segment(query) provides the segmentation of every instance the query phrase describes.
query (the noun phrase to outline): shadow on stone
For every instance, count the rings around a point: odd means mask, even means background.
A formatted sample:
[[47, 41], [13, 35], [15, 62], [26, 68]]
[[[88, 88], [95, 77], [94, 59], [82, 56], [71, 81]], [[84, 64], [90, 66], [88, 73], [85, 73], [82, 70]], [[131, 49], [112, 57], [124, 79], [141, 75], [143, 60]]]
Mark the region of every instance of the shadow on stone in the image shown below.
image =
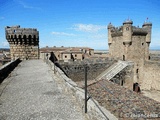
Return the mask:
[[0, 85], [2, 83], [4, 79], [8, 77], [8, 76], [18, 65], [21, 61], [22, 60], [18, 59], [5, 65], [0, 68]]

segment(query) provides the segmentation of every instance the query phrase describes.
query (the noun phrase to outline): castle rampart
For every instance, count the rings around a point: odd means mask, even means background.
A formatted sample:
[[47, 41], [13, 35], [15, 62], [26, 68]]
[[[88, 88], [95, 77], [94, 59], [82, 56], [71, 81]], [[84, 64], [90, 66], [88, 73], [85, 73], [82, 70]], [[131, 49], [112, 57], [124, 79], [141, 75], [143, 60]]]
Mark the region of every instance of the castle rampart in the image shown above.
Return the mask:
[[11, 60], [12, 58], [13, 60], [17, 58], [20, 58], [21, 60], [28, 59], [39, 59], [39, 31], [36, 30], [38, 29], [26, 28], [20, 28], [19, 24], [18, 26], [14, 26], [10, 27], [8, 26], [5, 28], [6, 38], [10, 45], [11, 56]]

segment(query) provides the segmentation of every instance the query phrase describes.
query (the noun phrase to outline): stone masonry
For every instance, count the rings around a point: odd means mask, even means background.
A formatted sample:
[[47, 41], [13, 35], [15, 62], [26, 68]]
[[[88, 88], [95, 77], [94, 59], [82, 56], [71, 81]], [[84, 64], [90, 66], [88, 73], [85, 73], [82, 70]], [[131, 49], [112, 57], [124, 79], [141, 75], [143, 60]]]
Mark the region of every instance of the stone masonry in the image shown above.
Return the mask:
[[30, 28], [20, 28], [19, 24], [18, 26], [14, 26], [10, 27], [8, 25], [5, 29], [6, 38], [10, 45], [10, 47], [11, 59], [14, 60], [17, 58], [20, 58], [21, 60], [34, 59], [39, 59], [39, 31], [36, 30], [38, 29]]
[[129, 20], [125, 20], [127, 21], [123, 22], [123, 26], [118, 27], [114, 27], [111, 23], [108, 25], [108, 37], [109, 53], [111, 57], [115, 57], [122, 60], [132, 61], [135, 63], [134, 68], [134, 82], [138, 82], [141, 83], [142, 81], [142, 76], [144, 76], [140, 73], [143, 72], [143, 68], [145, 60], [149, 60], [150, 59], [149, 54], [149, 47], [151, 40], [151, 33], [152, 23], [148, 22], [145, 22], [142, 26], [142, 28], [133, 26], [132, 27], [133, 21]]
[[87, 79], [89, 80], [93, 80], [105, 70], [110, 67], [110, 66], [116, 62], [116, 60], [107, 58], [105, 59], [93, 59], [95, 60], [90, 59], [86, 59], [82, 61], [66, 62], [60, 62], [60, 64], [63, 70], [65, 71], [69, 78], [70, 78], [74, 81], [76, 82], [79, 81], [84, 81], [85, 77], [85, 73], [84, 70], [86, 65], [87, 69]]
[[[114, 27], [111, 23], [108, 25], [108, 37], [109, 53], [110, 57], [116, 58], [119, 59], [126, 61], [132, 61], [134, 62], [133, 71], [133, 78], [132, 83], [138, 82], [141, 86], [142, 89], [151, 89], [151, 88], [155, 89], [159, 88], [152, 87], [154, 86], [148, 88], [144, 85], [146, 85], [146, 81], [147, 78], [145, 77], [149, 69], [145, 70], [146, 62], [149, 61], [150, 61], [149, 46], [151, 42], [151, 37], [152, 23], [147, 21], [145, 22], [144, 23], [140, 29], [139, 25], [138, 27], [132, 25], [134, 21], [130, 20], [125, 20], [127, 21], [124, 21], [122, 26], [118, 27]], [[154, 78], [158, 78], [158, 77], [152, 69], [152, 76], [154, 76]], [[151, 86], [151, 82], [152, 84], [154, 80], [149, 80], [147, 84]], [[159, 71], [160, 69], [155, 69]]]

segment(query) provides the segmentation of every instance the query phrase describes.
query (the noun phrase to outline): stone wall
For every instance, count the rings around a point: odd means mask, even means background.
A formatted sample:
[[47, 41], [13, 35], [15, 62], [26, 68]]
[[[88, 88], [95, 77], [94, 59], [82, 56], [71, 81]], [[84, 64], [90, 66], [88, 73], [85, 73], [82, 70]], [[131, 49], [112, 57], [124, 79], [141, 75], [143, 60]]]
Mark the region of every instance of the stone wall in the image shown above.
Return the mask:
[[8, 76], [13, 69], [21, 62], [20, 59], [17, 59], [4, 65], [0, 68], [0, 83], [2, 83], [4, 79]]
[[88, 80], [92, 80], [96, 78], [99, 75], [105, 70], [110, 67], [110, 66], [116, 62], [116, 60], [114, 59], [103, 59], [105, 60], [100, 59], [94, 60], [89, 59], [87, 60], [77, 62], [75, 61], [76, 62], [64, 63], [66, 62], [60, 63], [60, 64], [63, 69], [68, 76], [70, 78], [74, 81], [83, 81], [85, 76], [85, 72], [84, 70], [86, 65], [87, 67], [87, 78]]
[[121, 59], [122, 61], [124, 53], [124, 48], [122, 47], [125, 47], [121, 45], [123, 45], [123, 40], [122, 42], [123, 38], [122, 36], [117, 36], [119, 37], [113, 37], [112, 40], [113, 43], [109, 46], [109, 53], [111, 56], [112, 57], [119, 59]]
[[38, 46], [34, 46], [30, 45], [31, 46], [22, 45], [18, 45], [10, 44], [11, 54], [11, 58], [15, 59], [18, 58], [23, 59], [21, 60], [34, 59], [38, 59], [39, 57], [39, 49], [38, 51], [39, 47]]
[[143, 81], [142, 88], [148, 90], [160, 90], [160, 62], [146, 61], [144, 66], [143, 73]]

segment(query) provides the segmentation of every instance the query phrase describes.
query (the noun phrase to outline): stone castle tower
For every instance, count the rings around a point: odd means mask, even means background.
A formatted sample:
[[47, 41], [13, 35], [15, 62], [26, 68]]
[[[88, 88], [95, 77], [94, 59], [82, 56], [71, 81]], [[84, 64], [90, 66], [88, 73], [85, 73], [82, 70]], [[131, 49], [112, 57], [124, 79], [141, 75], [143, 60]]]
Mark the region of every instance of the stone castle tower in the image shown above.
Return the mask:
[[17, 58], [20, 58], [21, 60], [34, 59], [39, 59], [39, 31], [36, 30], [38, 29], [26, 28], [20, 28], [19, 24], [18, 26], [14, 26], [10, 27], [7, 26], [5, 29], [6, 38], [10, 45], [10, 47], [11, 59], [13, 60]]
[[115, 27], [110, 23], [108, 26], [108, 39], [109, 51], [110, 57], [112, 57], [123, 60], [133, 61], [134, 63], [134, 82], [141, 82], [140, 78], [143, 78], [143, 74], [141, 74], [143, 70], [143, 66], [145, 62], [145, 61], [150, 59], [149, 52], [149, 47], [151, 40], [151, 35], [152, 23], [148, 22], [145, 22], [142, 26], [142, 28], [141, 28], [133, 26], [132, 27], [133, 21], [129, 20], [125, 20], [127, 21], [123, 22], [123, 25], [119, 27]]

